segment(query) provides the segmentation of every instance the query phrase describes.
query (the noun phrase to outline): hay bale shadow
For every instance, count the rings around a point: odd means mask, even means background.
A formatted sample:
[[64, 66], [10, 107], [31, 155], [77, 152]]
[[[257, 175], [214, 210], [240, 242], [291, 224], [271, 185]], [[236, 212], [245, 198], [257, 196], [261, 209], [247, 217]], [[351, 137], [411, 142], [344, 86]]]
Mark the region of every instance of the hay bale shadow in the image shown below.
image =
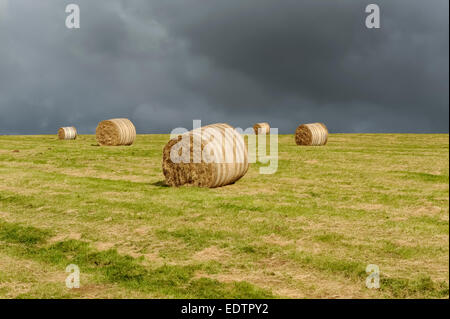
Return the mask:
[[168, 188], [170, 186], [166, 184], [165, 181], [161, 180], [163, 181], [160, 181], [152, 183], [150, 184], [153, 186], [164, 188]]

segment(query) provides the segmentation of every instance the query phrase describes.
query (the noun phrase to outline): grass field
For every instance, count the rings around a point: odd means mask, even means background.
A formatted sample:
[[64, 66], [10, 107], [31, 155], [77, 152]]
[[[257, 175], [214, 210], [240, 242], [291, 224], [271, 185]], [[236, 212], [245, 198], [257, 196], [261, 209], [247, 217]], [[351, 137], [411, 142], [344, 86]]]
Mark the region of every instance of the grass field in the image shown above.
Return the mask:
[[[161, 168], [162, 148], [168, 139], [168, 135], [139, 135], [133, 147], [96, 147], [95, 136], [81, 136], [75, 141], [58, 141], [55, 136], [0, 136], [0, 297], [5, 298], [449, 298], [449, 135], [332, 134], [326, 147], [297, 147], [291, 135], [280, 136], [278, 173], [271, 175], [259, 175], [260, 164], [252, 164], [246, 176], [235, 184], [218, 189], [166, 188]], [[367, 264], [377, 264], [381, 272], [380, 290], [365, 288]], [[67, 289], [65, 266], [75, 263], [81, 270], [81, 288]]]

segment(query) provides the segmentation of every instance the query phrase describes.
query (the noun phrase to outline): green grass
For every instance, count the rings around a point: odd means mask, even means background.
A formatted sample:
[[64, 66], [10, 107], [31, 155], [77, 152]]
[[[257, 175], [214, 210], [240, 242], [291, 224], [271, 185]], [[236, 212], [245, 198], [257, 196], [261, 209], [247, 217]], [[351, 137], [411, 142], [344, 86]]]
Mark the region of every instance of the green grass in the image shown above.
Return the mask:
[[46, 230], [42, 230], [34, 227], [25, 227], [19, 224], [11, 223], [7, 223], [0, 220], [0, 241], [19, 243], [28, 244], [33, 244], [40, 243], [46, 240], [49, 236], [50, 232]]
[[[55, 136], [0, 136], [0, 297], [7, 298], [448, 298], [449, 272], [449, 135], [365, 134], [332, 134], [326, 147], [297, 147], [289, 135], [280, 136], [278, 172], [273, 175], [259, 175], [259, 168], [265, 164], [252, 164], [246, 176], [235, 184], [217, 189], [203, 189], [190, 187], [170, 188], [165, 186], [161, 168], [161, 154], [168, 135], [140, 135], [132, 147], [97, 148], [94, 136], [81, 136], [77, 141], [58, 141]], [[81, 289], [65, 288], [66, 267], [69, 263], [79, 265], [81, 272]], [[376, 290], [365, 288], [367, 264], [377, 264], [381, 272], [381, 288]]]

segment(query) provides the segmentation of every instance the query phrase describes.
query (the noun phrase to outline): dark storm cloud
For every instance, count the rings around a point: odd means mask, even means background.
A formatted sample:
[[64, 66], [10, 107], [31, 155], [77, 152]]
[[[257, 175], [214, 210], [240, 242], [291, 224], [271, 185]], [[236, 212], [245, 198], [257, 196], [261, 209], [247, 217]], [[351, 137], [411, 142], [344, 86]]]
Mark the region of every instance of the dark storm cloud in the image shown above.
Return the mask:
[[53, 133], [61, 125], [76, 125], [82, 133], [92, 133], [98, 121], [110, 117], [130, 117], [140, 132], [168, 132], [178, 126], [191, 127], [193, 119], [202, 119], [204, 123], [225, 121], [237, 126], [249, 127], [256, 121], [268, 120], [283, 133], [291, 133], [300, 122], [325, 121], [333, 132], [448, 132], [448, 2], [444, 0], [426, 1], [377, 1], [382, 11], [381, 30], [369, 30], [364, 26], [366, 1], [230, 0], [88, 1], [74, 0], [81, 8], [81, 30], [65, 29], [65, 4], [55, 0], [40, 1], [38, 7], [32, 0], [0, 1], [0, 133]]

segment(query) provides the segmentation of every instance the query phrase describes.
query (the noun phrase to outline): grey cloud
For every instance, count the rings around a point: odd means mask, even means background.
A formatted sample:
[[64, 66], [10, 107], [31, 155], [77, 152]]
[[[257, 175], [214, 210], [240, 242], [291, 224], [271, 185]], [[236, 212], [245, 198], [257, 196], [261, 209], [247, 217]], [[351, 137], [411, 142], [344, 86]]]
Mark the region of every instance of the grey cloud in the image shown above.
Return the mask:
[[155, 1], [131, 0], [73, 1], [81, 6], [81, 29], [75, 31], [64, 28], [64, 4], [56, 0], [41, 1], [38, 7], [32, 0], [0, 1], [0, 133], [54, 133], [59, 125], [76, 125], [81, 133], [92, 133], [98, 121], [113, 117], [130, 117], [140, 133], [167, 133], [176, 127], [191, 127], [193, 119], [202, 119], [203, 123], [224, 122], [247, 128], [257, 121], [269, 121], [283, 133], [292, 133], [299, 123], [314, 121], [325, 121], [333, 132], [448, 132], [448, 2], [444, 0], [424, 1], [377, 1], [382, 11], [382, 29], [370, 31], [364, 27], [364, 1], [226, 0], [187, 0]]

